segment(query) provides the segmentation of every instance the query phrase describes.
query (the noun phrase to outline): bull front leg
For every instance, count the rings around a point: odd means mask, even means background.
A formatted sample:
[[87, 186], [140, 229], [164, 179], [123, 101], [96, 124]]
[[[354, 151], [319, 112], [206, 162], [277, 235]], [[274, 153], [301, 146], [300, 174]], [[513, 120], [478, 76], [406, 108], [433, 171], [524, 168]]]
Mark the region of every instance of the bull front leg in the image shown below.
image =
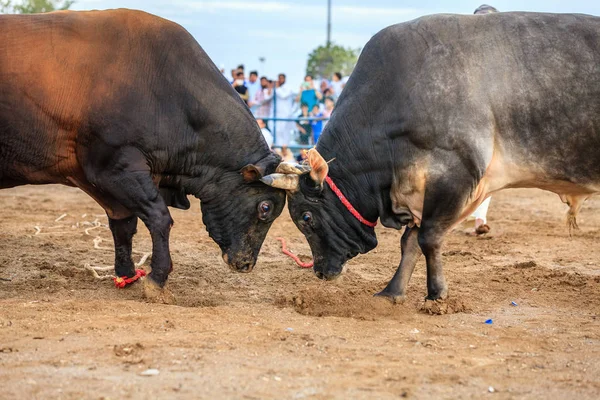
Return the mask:
[[385, 289], [375, 295], [387, 298], [394, 303], [402, 303], [405, 299], [408, 284], [421, 253], [418, 242], [418, 236], [419, 228], [415, 226], [411, 228], [407, 226], [401, 238], [401, 259], [400, 264], [393, 277], [387, 285]]
[[448, 289], [445, 278], [443, 273], [441, 249], [443, 238], [443, 234], [435, 229], [423, 228], [423, 225], [418, 236], [418, 243], [426, 259], [427, 269], [427, 300], [447, 299]]
[[458, 220], [466, 204], [472, 188], [476, 186], [477, 180], [472, 175], [472, 171], [468, 170], [461, 164], [445, 168], [448, 173], [441, 177], [426, 184], [422, 221], [418, 234], [418, 243], [426, 259], [427, 271], [427, 300], [445, 299], [448, 295], [448, 289], [443, 272], [442, 261], [442, 247], [444, 236]]
[[135, 274], [135, 266], [132, 260], [132, 241], [133, 237], [137, 231], [137, 226], [138, 218], [134, 215], [127, 218], [121, 219], [113, 219], [108, 216], [110, 231], [111, 229], [115, 247], [115, 275], [118, 277], [133, 277]]
[[123, 207], [142, 220], [150, 232], [152, 240], [152, 251], [151, 272], [145, 282], [145, 290], [147, 298], [163, 302], [173, 302], [172, 295], [163, 288], [172, 269], [172, 265], [169, 248], [169, 235], [173, 222], [167, 207], [154, 182], [144, 155], [134, 149], [128, 148], [120, 152], [115, 152], [111, 149], [110, 165], [95, 165], [85, 171], [89, 181], [101, 191], [110, 195]]

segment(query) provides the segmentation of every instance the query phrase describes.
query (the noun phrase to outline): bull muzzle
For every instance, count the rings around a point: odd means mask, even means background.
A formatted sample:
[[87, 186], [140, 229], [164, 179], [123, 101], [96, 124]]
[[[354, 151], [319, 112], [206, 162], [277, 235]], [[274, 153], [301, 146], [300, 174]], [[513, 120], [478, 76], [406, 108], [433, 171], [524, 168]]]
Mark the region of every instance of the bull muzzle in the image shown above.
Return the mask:
[[225, 252], [221, 255], [224, 261], [233, 271], [243, 273], [248, 273], [252, 271], [255, 265], [256, 261], [253, 257], [249, 256], [235, 257], [231, 257]]

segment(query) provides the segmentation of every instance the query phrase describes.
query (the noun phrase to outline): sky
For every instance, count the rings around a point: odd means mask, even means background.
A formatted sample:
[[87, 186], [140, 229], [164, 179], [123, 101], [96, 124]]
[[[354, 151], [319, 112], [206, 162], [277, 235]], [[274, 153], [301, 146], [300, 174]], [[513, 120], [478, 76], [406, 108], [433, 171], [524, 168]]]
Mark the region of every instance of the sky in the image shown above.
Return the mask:
[[[226, 69], [227, 73], [239, 64], [244, 64], [247, 72], [258, 69], [259, 73], [274, 79], [279, 72], [287, 73], [288, 82], [300, 85], [305, 72], [308, 55], [312, 50], [326, 41], [327, 0], [200, 0], [78, 0], [71, 8], [75, 10], [122, 8], [139, 9], [179, 23], [191, 33], [217, 65]], [[471, 1], [411, 0], [332, 0], [332, 42], [347, 47], [362, 48], [373, 35], [387, 26], [435, 13], [452, 13], [471, 14], [480, 5], [482, 0]], [[500, 1], [492, 0], [487, 3], [502, 11], [523, 11], [600, 14], [600, 1], [582, 0], [560, 1], [556, 0]], [[258, 60], [262, 57], [266, 58], [263, 64]]]

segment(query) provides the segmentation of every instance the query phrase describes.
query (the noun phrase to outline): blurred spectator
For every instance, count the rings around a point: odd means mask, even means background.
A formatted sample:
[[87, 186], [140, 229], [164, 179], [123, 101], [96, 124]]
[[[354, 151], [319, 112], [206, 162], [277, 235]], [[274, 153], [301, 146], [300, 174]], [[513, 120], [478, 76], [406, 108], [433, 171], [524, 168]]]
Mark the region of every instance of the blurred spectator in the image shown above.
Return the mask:
[[[282, 73], [278, 75], [275, 93], [275, 118], [291, 118], [292, 109], [294, 97], [292, 90], [286, 82], [286, 75]], [[294, 129], [294, 123], [289, 121], [277, 121], [275, 124], [275, 144], [282, 147], [284, 157], [289, 144], [291, 131]]]
[[322, 94], [315, 88], [313, 78], [311, 75], [307, 75], [304, 81], [300, 87], [300, 92], [296, 100], [301, 104], [305, 104], [308, 106], [308, 110], [312, 110], [313, 106], [322, 98]]
[[282, 147], [281, 149], [277, 148], [273, 151], [278, 154], [282, 157], [282, 161], [286, 162], [290, 162], [293, 163], [296, 159], [292, 151], [286, 146], [287, 147]]
[[330, 84], [326, 79], [322, 79], [321, 81], [320, 88], [322, 95], [321, 103], [322, 101], [324, 104], [325, 99], [332, 96], [332, 88]]
[[329, 83], [326, 79], [322, 79], [320, 83], [320, 92], [324, 95], [322, 96], [326, 96], [325, 93], [326, 91], [330, 92], [330, 87]]
[[302, 145], [308, 145], [310, 140], [312, 136], [312, 122], [307, 118], [310, 118], [309, 109], [307, 103], [301, 103], [301, 112], [298, 116], [298, 121], [297, 119], [296, 125], [299, 131], [299, 139], [298, 143]]
[[247, 105], [248, 103], [249, 96], [247, 87], [245, 84], [244, 79], [244, 75], [243, 71], [238, 71], [236, 74], [236, 78], [233, 83], [233, 86], [236, 91], [244, 101]]
[[[323, 128], [323, 123], [322, 119], [318, 120], [313, 120], [312, 122], [313, 142], [316, 146], [316, 144], [322, 132]], [[323, 118], [323, 113], [322, 113], [318, 104], [317, 104], [312, 107], [311, 117], [316, 118]]]
[[233, 85], [236, 79], [236, 78], [238, 71], [237, 69], [232, 69], [231, 72], [231, 77], [230, 84], [232, 84]]
[[342, 74], [339, 72], [337, 72], [333, 75], [331, 84], [332, 94], [333, 99], [337, 101], [338, 98], [341, 93], [343, 88], [345, 85], [342, 81]]
[[267, 128], [266, 124], [263, 119], [257, 119], [257, 123], [262, 132], [263, 136], [269, 147], [270, 148], [272, 148], [273, 144], [273, 136], [269, 129]]
[[255, 116], [262, 118], [268, 118], [271, 114], [271, 101], [273, 97], [273, 83], [264, 76], [260, 78], [260, 89], [256, 93], [252, 102], [249, 102], [249, 105], [256, 108], [256, 112]]
[[296, 157], [296, 161], [301, 164], [302, 163], [308, 158], [308, 152], [306, 149], [302, 149], [299, 151], [299, 155]]
[[249, 79], [246, 85], [248, 89], [249, 100], [248, 104], [251, 108], [252, 113], [256, 116], [257, 107], [253, 104], [252, 104], [258, 91], [261, 89], [261, 85], [258, 79], [258, 71], [251, 71], [249, 75]]
[[[332, 97], [326, 97], [325, 100], [324, 105], [325, 103], [325, 108], [323, 112], [323, 117], [328, 118], [330, 118], [333, 111], [334, 110], [335, 102]], [[326, 120], [323, 125], [323, 129], [326, 126], [327, 122]]]

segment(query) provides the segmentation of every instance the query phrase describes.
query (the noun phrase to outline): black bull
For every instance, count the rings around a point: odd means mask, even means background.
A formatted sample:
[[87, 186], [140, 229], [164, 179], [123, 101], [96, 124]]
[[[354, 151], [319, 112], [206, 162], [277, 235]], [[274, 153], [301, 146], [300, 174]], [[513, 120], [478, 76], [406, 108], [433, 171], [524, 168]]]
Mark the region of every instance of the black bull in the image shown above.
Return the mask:
[[290, 213], [295, 223], [308, 239], [315, 261], [314, 270], [320, 278], [331, 279], [338, 275], [348, 258], [372, 250], [377, 243], [374, 229], [359, 222], [334, 195], [324, 180], [327, 174], [325, 162], [334, 159], [329, 165], [329, 176], [364, 218], [397, 229], [406, 226], [401, 242], [402, 258], [396, 274], [381, 294], [395, 300], [404, 299], [408, 282], [421, 252], [426, 257], [428, 299], [438, 299], [447, 296], [447, 287], [442, 271], [441, 247], [444, 235], [465, 218], [490, 194], [505, 188], [532, 187], [556, 192], [570, 206], [569, 219], [574, 226], [577, 212], [586, 198], [600, 191], [600, 19], [592, 16], [524, 13], [498, 13], [479, 16], [436, 15], [389, 27], [376, 34], [366, 46], [311, 159], [312, 174], [303, 173], [288, 194]]
[[169, 233], [173, 222], [166, 206], [188, 209], [190, 205], [186, 195], [191, 194], [200, 199], [204, 222], [210, 235], [220, 246], [225, 260], [233, 269], [251, 271], [265, 236], [273, 220], [281, 213], [285, 200], [284, 192], [258, 182], [262, 175], [273, 171], [281, 159], [271, 153], [247, 107], [191, 35], [178, 25], [145, 13], [126, 10], [85, 12], [63, 12], [26, 16], [0, 16], [0, 188], [29, 184], [61, 183], [78, 187], [90, 195], [106, 210], [115, 244], [115, 271], [118, 276], [132, 276], [135, 272], [131, 257], [132, 240], [139, 217], [150, 230], [153, 246], [150, 278], [162, 287], [172, 267], [169, 249]]

